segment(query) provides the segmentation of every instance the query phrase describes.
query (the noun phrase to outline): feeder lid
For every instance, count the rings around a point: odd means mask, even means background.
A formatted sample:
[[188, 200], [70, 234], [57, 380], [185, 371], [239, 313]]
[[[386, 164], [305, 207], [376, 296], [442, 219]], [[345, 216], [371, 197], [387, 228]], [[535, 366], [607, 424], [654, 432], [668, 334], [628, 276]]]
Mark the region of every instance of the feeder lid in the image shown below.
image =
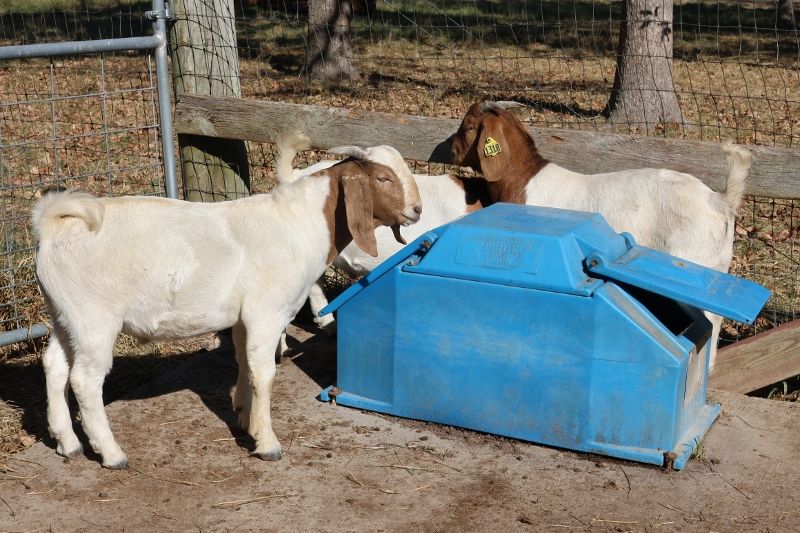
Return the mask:
[[694, 264], [658, 251], [638, 246], [628, 233], [616, 234], [600, 214], [539, 207], [498, 203], [424, 234], [381, 264], [376, 269], [349, 288], [319, 313], [323, 315], [334, 311], [387, 272], [400, 265], [405, 272], [542, 290], [588, 297], [608, 280], [640, 288], [731, 319], [752, 323], [770, 295], [768, 290], [750, 281]]
[[375, 269], [346, 290], [320, 312], [320, 316], [333, 312], [374, 281], [399, 265], [407, 272], [538, 289], [587, 296], [603, 284], [602, 280], [589, 277], [584, 271], [583, 261], [588, 253], [601, 251], [608, 257], [617, 257], [625, 253], [634, 242], [630, 236], [616, 234], [600, 214], [512, 204], [497, 203], [424, 234], [382, 263]]
[[614, 259], [627, 252], [634, 241], [614, 232], [601, 215], [595, 213], [498, 203], [449, 224], [427, 254], [416, 265], [407, 265], [402, 268], [408, 272], [550, 291], [589, 297], [602, 284], [601, 280], [587, 276], [583, 266], [586, 255], [597, 251]]
[[634, 246], [629, 252], [615, 259], [608, 258], [601, 252], [589, 254], [585, 262], [586, 268], [590, 274], [637, 287], [722, 316], [726, 318], [752, 324], [770, 296], [770, 291], [754, 282], [696, 264], [649, 248]]

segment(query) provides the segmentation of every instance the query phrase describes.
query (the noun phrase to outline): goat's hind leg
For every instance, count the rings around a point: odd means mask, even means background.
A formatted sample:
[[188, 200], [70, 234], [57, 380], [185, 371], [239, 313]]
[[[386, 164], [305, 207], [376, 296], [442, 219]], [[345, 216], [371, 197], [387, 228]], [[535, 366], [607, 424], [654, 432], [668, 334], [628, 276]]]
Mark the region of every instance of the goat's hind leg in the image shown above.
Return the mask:
[[49, 432], [57, 441], [57, 453], [65, 457], [73, 458], [83, 454], [82, 446], [74, 431], [68, 405], [70, 363], [66, 351], [70, 346], [62, 344], [64, 336], [56, 327], [52, 334], [48, 346], [43, 355], [43, 365], [45, 373], [47, 398], [47, 415]]
[[288, 322], [275, 321], [265, 324], [263, 318], [263, 314], [259, 312], [258, 321], [247, 324], [246, 355], [249, 371], [249, 381], [252, 388], [252, 401], [247, 429], [256, 442], [256, 448], [253, 454], [265, 460], [279, 460], [282, 455], [281, 445], [273, 431], [271, 420], [271, 393], [277, 369], [274, 356], [280, 335]]
[[232, 330], [232, 335], [238, 369], [238, 374], [236, 386], [233, 397], [233, 410], [240, 413], [239, 418], [240, 424], [243, 429], [247, 430], [249, 422], [250, 409], [252, 401], [252, 393], [249, 378], [249, 367], [246, 352], [246, 332], [243, 324], [237, 323]]
[[70, 375], [70, 383], [78, 401], [84, 430], [94, 451], [102, 455], [102, 466], [113, 469], [124, 469], [128, 467], [127, 457], [116, 442], [110, 428], [103, 403], [102, 390], [104, 379], [112, 365], [112, 352], [116, 333], [108, 335], [96, 331], [92, 334], [79, 337], [75, 347], [75, 354]]
[[719, 338], [721, 331], [721, 326], [723, 319], [721, 316], [713, 314], [709, 312], [705, 312], [705, 314], [712, 324], [712, 334], [710, 340], [710, 350], [708, 366], [708, 371], [710, 375], [713, 372], [715, 367], [718, 348]]

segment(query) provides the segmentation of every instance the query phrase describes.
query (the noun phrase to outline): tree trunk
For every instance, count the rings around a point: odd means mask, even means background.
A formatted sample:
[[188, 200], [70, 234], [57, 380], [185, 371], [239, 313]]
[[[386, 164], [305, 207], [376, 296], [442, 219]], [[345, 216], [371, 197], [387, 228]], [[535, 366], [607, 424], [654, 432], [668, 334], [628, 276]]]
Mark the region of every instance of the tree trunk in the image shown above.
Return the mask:
[[793, 4], [793, 0], [777, 0], [776, 13], [776, 26], [781, 29], [795, 29], [796, 27]]
[[[175, 96], [177, 101], [184, 92], [204, 95], [241, 97], [237, 43], [235, 34], [233, 0], [173, 0], [172, 5], [178, 20], [173, 26], [170, 35]], [[240, 140], [220, 139], [194, 135], [178, 135], [185, 198], [194, 201], [220, 201], [249, 196], [249, 170], [245, 142]]]
[[625, 17], [621, 25], [615, 79], [606, 112], [610, 122], [640, 125], [649, 130], [660, 123], [681, 123], [683, 119], [673, 82], [672, 71], [673, 43], [672, 38], [673, 0], [625, 0]]
[[350, 0], [309, 0], [309, 11], [308, 48], [305, 68], [307, 76], [311, 79], [327, 81], [343, 81], [359, 78], [359, 72], [353, 60], [353, 55], [351, 43], [351, 21], [354, 14]]

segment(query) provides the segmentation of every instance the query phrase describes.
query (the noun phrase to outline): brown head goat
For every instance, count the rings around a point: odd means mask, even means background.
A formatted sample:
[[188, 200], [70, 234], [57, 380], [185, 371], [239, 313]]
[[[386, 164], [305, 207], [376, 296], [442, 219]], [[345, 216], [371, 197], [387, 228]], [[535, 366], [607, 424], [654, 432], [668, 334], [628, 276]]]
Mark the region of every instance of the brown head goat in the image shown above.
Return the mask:
[[[410, 241], [435, 228], [483, 207], [489, 198], [484, 179], [463, 179], [457, 176], [412, 174], [400, 152], [391, 146], [383, 145], [369, 147], [343, 146], [330, 149], [330, 153], [344, 154], [386, 165], [398, 175], [417, 183], [421, 200], [424, 208], [417, 223], [404, 230], [404, 236]], [[401, 240], [394, 236], [388, 227], [376, 228], [378, 256], [369, 256], [353, 242], [335, 258], [332, 264], [354, 278], [366, 275], [401, 248]], [[324, 160], [304, 169], [293, 169], [292, 161], [298, 151], [308, 149], [312, 140], [305, 134], [297, 132], [278, 137], [278, 152], [275, 163], [276, 175], [280, 183], [288, 183], [335, 164], [336, 160]], [[334, 331], [334, 319], [332, 313], [319, 318], [318, 312], [328, 304], [320, 281], [310, 288], [309, 303], [317, 325], [330, 332]], [[287, 349], [284, 342], [281, 347], [281, 354]]]
[[452, 152], [453, 162], [480, 172], [487, 181], [492, 201], [508, 202], [601, 213], [616, 232], [630, 232], [639, 244], [659, 250], [720, 271], [727, 271], [731, 262], [735, 215], [745, 189], [745, 182], [751, 162], [751, 153], [742, 147], [725, 142], [720, 149], [727, 154], [727, 183], [725, 192], [716, 193], [694, 176], [666, 169], [647, 168], [589, 175], [573, 172], [546, 160], [537, 151], [534, 140], [525, 126], [507, 107], [520, 105], [512, 102], [478, 102], [470, 107], [453, 139]]

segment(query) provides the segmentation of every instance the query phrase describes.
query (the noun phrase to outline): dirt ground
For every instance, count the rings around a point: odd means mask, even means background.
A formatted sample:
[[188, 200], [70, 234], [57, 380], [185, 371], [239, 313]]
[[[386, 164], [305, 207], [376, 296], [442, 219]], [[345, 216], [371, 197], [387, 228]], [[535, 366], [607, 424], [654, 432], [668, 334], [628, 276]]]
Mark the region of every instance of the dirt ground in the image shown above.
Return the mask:
[[236, 427], [229, 396], [237, 372], [231, 353], [224, 348], [200, 354], [184, 365], [107, 407], [112, 427], [132, 466], [127, 472], [101, 469], [96, 456], [67, 461], [55, 454], [52, 442], [45, 440], [16, 455], [0, 459], [0, 531], [562, 531], [567, 530], [660, 531], [797, 531], [800, 515], [800, 405], [714, 391], [712, 396], [724, 409], [703, 442], [699, 454], [680, 472], [588, 454], [582, 454], [421, 422], [399, 419], [322, 403], [315, 398], [321, 388], [333, 382], [335, 370], [335, 344], [331, 339], [292, 327], [296, 355], [280, 364], [273, 405], [273, 423], [286, 453], [280, 462], [264, 462], [249, 456], [253, 442]]

